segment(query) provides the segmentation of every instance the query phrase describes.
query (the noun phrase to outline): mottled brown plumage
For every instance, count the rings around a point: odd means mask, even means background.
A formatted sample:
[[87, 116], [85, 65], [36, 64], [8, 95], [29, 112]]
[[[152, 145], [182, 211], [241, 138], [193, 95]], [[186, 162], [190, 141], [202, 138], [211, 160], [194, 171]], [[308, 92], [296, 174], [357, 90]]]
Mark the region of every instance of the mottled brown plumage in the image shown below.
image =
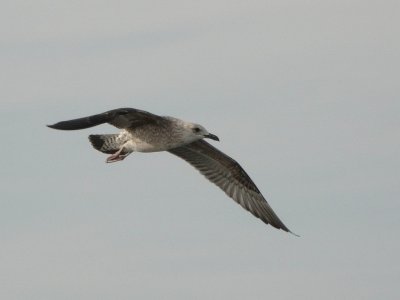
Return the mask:
[[143, 152], [167, 151], [185, 160], [199, 171], [208, 179], [219, 187], [230, 197], [255, 216], [265, 223], [288, 232], [291, 232], [283, 223], [274, 212], [250, 177], [236, 161], [202, 139], [207, 138], [219, 140], [217, 136], [211, 134], [201, 125], [183, 121], [172, 117], [165, 117], [152, 114], [141, 110], [130, 108], [122, 108], [112, 110], [99, 114], [67, 121], [62, 121], [48, 127], [63, 130], [72, 130], [83, 129], [106, 123], [110, 124], [123, 130], [118, 134], [89, 135], [89, 139], [94, 148], [104, 153], [113, 154], [107, 158], [107, 162], [114, 162], [122, 160], [134, 151]]
[[169, 152], [185, 160], [198, 170], [208, 179], [219, 187], [230, 197], [243, 207], [265, 223], [286, 231], [290, 231], [287, 228], [274, 212], [252, 180], [240, 165], [233, 159], [208, 143], [203, 140], [199, 140], [190, 144], [169, 150]]

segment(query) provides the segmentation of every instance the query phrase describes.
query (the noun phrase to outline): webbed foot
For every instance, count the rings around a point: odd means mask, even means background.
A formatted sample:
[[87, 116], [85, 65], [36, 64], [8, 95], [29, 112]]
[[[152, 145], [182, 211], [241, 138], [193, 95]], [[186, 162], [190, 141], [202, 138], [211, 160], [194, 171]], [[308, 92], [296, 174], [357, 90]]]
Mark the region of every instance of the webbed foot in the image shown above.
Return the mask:
[[106, 163], [111, 163], [119, 161], [121, 161], [127, 157], [130, 153], [122, 153], [123, 148], [122, 148], [115, 153], [110, 156], [106, 159]]

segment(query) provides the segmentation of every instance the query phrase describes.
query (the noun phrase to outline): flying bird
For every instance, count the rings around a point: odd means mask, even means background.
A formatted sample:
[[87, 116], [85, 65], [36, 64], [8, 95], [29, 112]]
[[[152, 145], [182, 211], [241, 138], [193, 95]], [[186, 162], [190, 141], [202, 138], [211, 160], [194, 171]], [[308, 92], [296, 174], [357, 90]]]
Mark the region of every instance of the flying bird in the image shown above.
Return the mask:
[[168, 116], [159, 116], [142, 110], [131, 108], [119, 108], [102, 113], [86, 117], [66, 121], [62, 121], [48, 127], [61, 130], [76, 130], [88, 128], [105, 123], [110, 124], [122, 130], [117, 134], [111, 134], [89, 135], [89, 139], [94, 148], [99, 151], [110, 155], [106, 160], [107, 164], [123, 160], [133, 152], [148, 152], [167, 151], [183, 159], [193, 166], [209, 180], [220, 188], [231, 198], [256, 217], [278, 229], [292, 233], [284, 224], [274, 212], [250, 177], [236, 161], [204, 140], [206, 138], [219, 141], [217, 136], [208, 132], [203, 126]]

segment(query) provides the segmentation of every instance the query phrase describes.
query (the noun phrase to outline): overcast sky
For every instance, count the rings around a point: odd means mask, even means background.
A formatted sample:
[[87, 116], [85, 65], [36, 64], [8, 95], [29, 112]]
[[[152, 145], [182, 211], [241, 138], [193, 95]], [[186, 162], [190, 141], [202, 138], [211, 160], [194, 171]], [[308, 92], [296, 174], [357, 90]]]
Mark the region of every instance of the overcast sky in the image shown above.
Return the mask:
[[[400, 140], [400, 5], [398, 1], [277, 1], [175, 1], [3, 1], [0, 12], [0, 134], [2, 138], [0, 178], [0, 298], [39, 300], [90, 299], [399, 299], [400, 254]], [[282, 220], [299, 238], [266, 225], [241, 208], [186, 163], [167, 153], [133, 154], [121, 163], [105, 164], [105, 155], [91, 148], [86, 136], [92, 133], [114, 133], [117, 129], [106, 125], [76, 132], [59, 132], [44, 126], [62, 120], [94, 114], [118, 107], [133, 107], [200, 123], [222, 140], [213, 144], [239, 161], [253, 179]]]

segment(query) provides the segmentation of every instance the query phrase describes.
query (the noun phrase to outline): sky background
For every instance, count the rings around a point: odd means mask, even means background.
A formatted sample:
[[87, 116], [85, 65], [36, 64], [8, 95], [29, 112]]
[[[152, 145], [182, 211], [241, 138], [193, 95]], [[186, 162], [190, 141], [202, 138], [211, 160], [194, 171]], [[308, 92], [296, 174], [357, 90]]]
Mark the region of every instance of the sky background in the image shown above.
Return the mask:
[[[299, 299], [399, 299], [400, 254], [400, 139], [400, 5], [398, 1], [251, 1], [214, 0], [192, 1], [3, 1], [0, 12], [0, 134], [2, 138], [0, 178], [0, 299], [26, 299]], [[118, 107], [132, 107], [199, 123], [220, 137], [221, 143], [212, 143], [240, 162], [283, 221], [299, 238], [266, 225], [241, 208], [185, 162], [166, 153], [134, 154], [121, 163], [105, 164], [105, 155], [91, 148], [86, 136], [92, 133], [115, 133], [116, 129], [106, 125], [75, 132], [49, 130], [45, 124], [101, 112]]]

